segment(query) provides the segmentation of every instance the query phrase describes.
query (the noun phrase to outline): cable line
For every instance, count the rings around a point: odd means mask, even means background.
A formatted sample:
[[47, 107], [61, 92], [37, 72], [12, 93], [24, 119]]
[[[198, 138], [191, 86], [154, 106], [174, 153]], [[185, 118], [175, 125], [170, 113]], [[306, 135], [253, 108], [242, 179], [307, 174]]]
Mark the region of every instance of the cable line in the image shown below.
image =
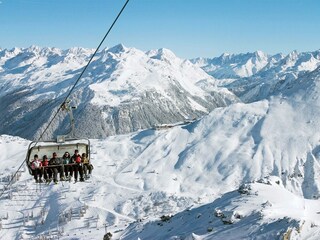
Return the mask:
[[109, 28], [107, 32], [99, 44], [95, 51], [92, 55], [88, 62], [82, 71], [78, 78], [69, 91], [69, 92], [60, 106], [54, 116], [49, 123], [43, 132], [38, 139], [35, 145], [36, 145], [43, 136], [45, 132], [46, 132], [53, 121], [56, 117], [59, 112], [66, 102], [78, 83], [86, 70], [101, 46], [108, 35], [117, 21], [120, 16], [127, 5], [129, 1], [130, 0], [127, 0], [120, 11], [115, 19]]
[[103, 38], [93, 54], [87, 64], [83, 70], [75, 83], [69, 92], [64, 101], [60, 107], [61, 109], [61, 107], [66, 101], [71, 94], [74, 89], [78, 83], [84, 73], [91, 62], [101, 46], [108, 35], [117, 21], [121, 14], [125, 8], [129, 1], [130, 0], [127, 0], [120, 11], [107, 32]]
[[[78, 83], [86, 70], [101, 46], [119, 18], [127, 5], [129, 1], [130, 0], [126, 0], [125, 4], [123, 6], [116, 17], [106, 33], [101, 41], [93, 54], [79, 76], [76, 81], [71, 88], [68, 93], [64, 100], [50, 121], [47, 126], [37, 140], [34, 146], [36, 146], [49, 128], [54, 120], [57, 116], [60, 111], [64, 106]], [[23, 165], [27, 160], [26, 157], [16, 171], [12, 176], [8, 184], [4, 186], [4, 188], [0, 194], [0, 198], [1, 198], [5, 191], [12, 183], [17, 174]]]

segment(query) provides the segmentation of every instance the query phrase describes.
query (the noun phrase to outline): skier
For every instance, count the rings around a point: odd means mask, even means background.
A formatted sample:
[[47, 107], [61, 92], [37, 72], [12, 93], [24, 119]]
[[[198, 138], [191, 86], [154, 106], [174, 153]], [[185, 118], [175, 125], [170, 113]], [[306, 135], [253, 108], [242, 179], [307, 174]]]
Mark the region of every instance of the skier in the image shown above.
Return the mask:
[[76, 183], [78, 180], [78, 173], [80, 176], [80, 181], [84, 181], [83, 174], [83, 170], [81, 161], [81, 157], [78, 150], [77, 149], [74, 151], [74, 155], [71, 157], [71, 161], [70, 162], [74, 164], [73, 166], [75, 181]]
[[[43, 182], [42, 179], [42, 167], [41, 169], [42, 165], [40, 158], [39, 160], [37, 153], [36, 155], [35, 153], [34, 158], [31, 163], [31, 165], [32, 173], [36, 182], [36, 183], [40, 183]], [[38, 177], [39, 175], [39, 179]]]
[[64, 180], [63, 174], [64, 174], [62, 170], [63, 170], [61, 166], [61, 161], [57, 156], [56, 152], [54, 152], [52, 157], [49, 162], [49, 166], [53, 166], [51, 167], [50, 167], [53, 174], [53, 179], [55, 184], [59, 183], [58, 182], [57, 177], [58, 173], [60, 173], [60, 179], [63, 180]]
[[93, 168], [93, 166], [90, 162], [88, 158], [86, 153], [82, 153], [81, 161], [83, 166], [81, 167], [83, 167], [83, 171], [85, 178], [90, 178], [91, 173]]
[[45, 181], [47, 182], [52, 181], [49, 179], [52, 179], [52, 173], [51, 169], [47, 167], [49, 164], [48, 158], [47, 155], [44, 155], [42, 159], [43, 177], [44, 176]]
[[65, 178], [70, 180], [72, 178], [73, 174], [73, 167], [74, 166], [70, 165], [70, 162], [71, 158], [69, 152], [65, 152], [62, 158], [62, 162], [64, 167]]

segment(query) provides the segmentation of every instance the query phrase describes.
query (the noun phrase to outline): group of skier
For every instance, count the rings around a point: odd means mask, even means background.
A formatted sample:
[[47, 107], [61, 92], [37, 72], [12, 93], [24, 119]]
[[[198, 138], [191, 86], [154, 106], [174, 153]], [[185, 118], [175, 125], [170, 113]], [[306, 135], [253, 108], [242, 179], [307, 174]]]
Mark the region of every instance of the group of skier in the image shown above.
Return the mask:
[[78, 177], [80, 174], [80, 181], [84, 181], [86, 179], [90, 177], [93, 167], [88, 158], [85, 152], [80, 157], [79, 151], [75, 150], [73, 156], [70, 156], [69, 152], [65, 152], [61, 159], [57, 156], [56, 152], [53, 152], [52, 157], [49, 161], [47, 155], [43, 156], [42, 160], [35, 154], [31, 164], [32, 173], [36, 182], [41, 183], [43, 182], [42, 177], [44, 178], [45, 182], [50, 183], [53, 179], [54, 183], [58, 183], [58, 175], [60, 175], [60, 181], [69, 180], [70, 182], [73, 177], [76, 183], [78, 181]]

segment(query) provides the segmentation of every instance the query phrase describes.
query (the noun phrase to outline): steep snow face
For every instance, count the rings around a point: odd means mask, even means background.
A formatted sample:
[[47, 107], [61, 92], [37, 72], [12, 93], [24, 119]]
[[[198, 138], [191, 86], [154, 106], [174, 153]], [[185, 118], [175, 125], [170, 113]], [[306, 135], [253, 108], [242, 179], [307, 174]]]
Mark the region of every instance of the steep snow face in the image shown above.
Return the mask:
[[277, 94], [287, 89], [289, 85], [301, 75], [314, 70], [320, 65], [320, 51], [300, 53], [294, 51], [288, 54], [289, 55], [278, 54], [271, 56], [258, 52], [251, 54], [227, 55], [226, 53], [218, 58], [198, 60], [200, 59], [191, 60], [197, 65], [200, 66], [211, 75], [220, 79], [220, 86], [225, 86], [239, 97], [245, 102], [252, 102], [264, 99]]
[[[73, 104], [78, 107], [74, 112], [76, 120], [78, 135], [97, 138], [120, 133], [130, 132], [150, 127], [156, 124], [171, 123], [199, 117], [209, 112], [216, 107], [228, 105], [240, 100], [225, 88], [217, 87], [213, 78], [187, 60], [178, 59], [169, 49], [161, 49], [144, 52], [134, 48], [128, 48], [120, 44], [109, 49], [105, 49], [98, 53], [91, 63], [72, 96]], [[66, 93], [76, 81], [94, 50], [89, 49], [77, 48], [62, 50], [55, 48], [41, 48], [33, 46], [25, 49], [1, 50], [0, 55], [0, 79], [1, 83], [0, 92], [1, 101], [0, 108], [5, 117], [1, 121], [0, 132], [29, 138], [33, 138], [39, 135], [62, 102]], [[65, 133], [68, 128], [68, 121], [61, 115], [48, 131], [47, 137]], [[33, 126], [27, 126], [29, 119], [33, 119]]]

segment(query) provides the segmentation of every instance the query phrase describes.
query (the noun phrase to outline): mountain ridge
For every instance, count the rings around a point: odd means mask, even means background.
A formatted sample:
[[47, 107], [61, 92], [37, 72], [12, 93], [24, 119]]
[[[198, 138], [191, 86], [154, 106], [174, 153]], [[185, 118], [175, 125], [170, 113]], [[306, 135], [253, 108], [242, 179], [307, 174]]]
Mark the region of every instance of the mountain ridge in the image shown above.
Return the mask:
[[[190, 60], [195, 64], [203, 68], [207, 73], [220, 80], [219, 86], [225, 87], [235, 94], [244, 102], [252, 102], [268, 98], [268, 97], [279, 94], [300, 76], [312, 71], [320, 66], [320, 49], [312, 52], [306, 52], [298, 53], [296, 50], [286, 55], [282, 54], [269, 55], [261, 52], [259, 53], [261, 57], [257, 57], [257, 52], [253, 53], [224, 55], [224, 54], [217, 58], [207, 59], [196, 59]], [[227, 59], [224, 61], [220, 60], [222, 59]]]
[[[227, 90], [216, 86], [214, 79], [188, 61], [177, 57], [169, 49], [162, 49], [145, 52], [119, 44], [111, 48], [101, 50], [95, 57], [82, 78], [71, 97], [73, 104], [78, 107], [74, 113], [77, 120], [78, 135], [97, 138], [122, 133], [130, 132], [152, 127], [157, 124], [172, 123], [199, 117], [216, 107], [223, 106], [239, 101], [237, 97]], [[24, 49], [3, 50], [0, 54], [0, 67], [0, 80], [2, 84], [0, 91], [0, 96], [8, 108], [2, 107], [8, 119], [14, 119], [13, 123], [3, 120], [1, 124], [0, 132], [13, 135], [17, 135], [31, 139], [40, 135], [38, 129], [42, 129], [55, 110], [61, 103], [66, 93], [79, 75], [93, 50], [80, 48], [74, 48], [66, 50], [60, 50], [56, 48], [41, 48], [32, 46]], [[36, 126], [27, 131], [18, 128], [22, 125], [16, 117], [21, 109], [30, 109], [22, 113], [28, 118], [38, 119], [34, 122]], [[68, 128], [68, 123], [61, 117], [45, 137], [49, 138]], [[47, 117], [38, 116], [43, 104], [49, 104], [45, 112]]]

